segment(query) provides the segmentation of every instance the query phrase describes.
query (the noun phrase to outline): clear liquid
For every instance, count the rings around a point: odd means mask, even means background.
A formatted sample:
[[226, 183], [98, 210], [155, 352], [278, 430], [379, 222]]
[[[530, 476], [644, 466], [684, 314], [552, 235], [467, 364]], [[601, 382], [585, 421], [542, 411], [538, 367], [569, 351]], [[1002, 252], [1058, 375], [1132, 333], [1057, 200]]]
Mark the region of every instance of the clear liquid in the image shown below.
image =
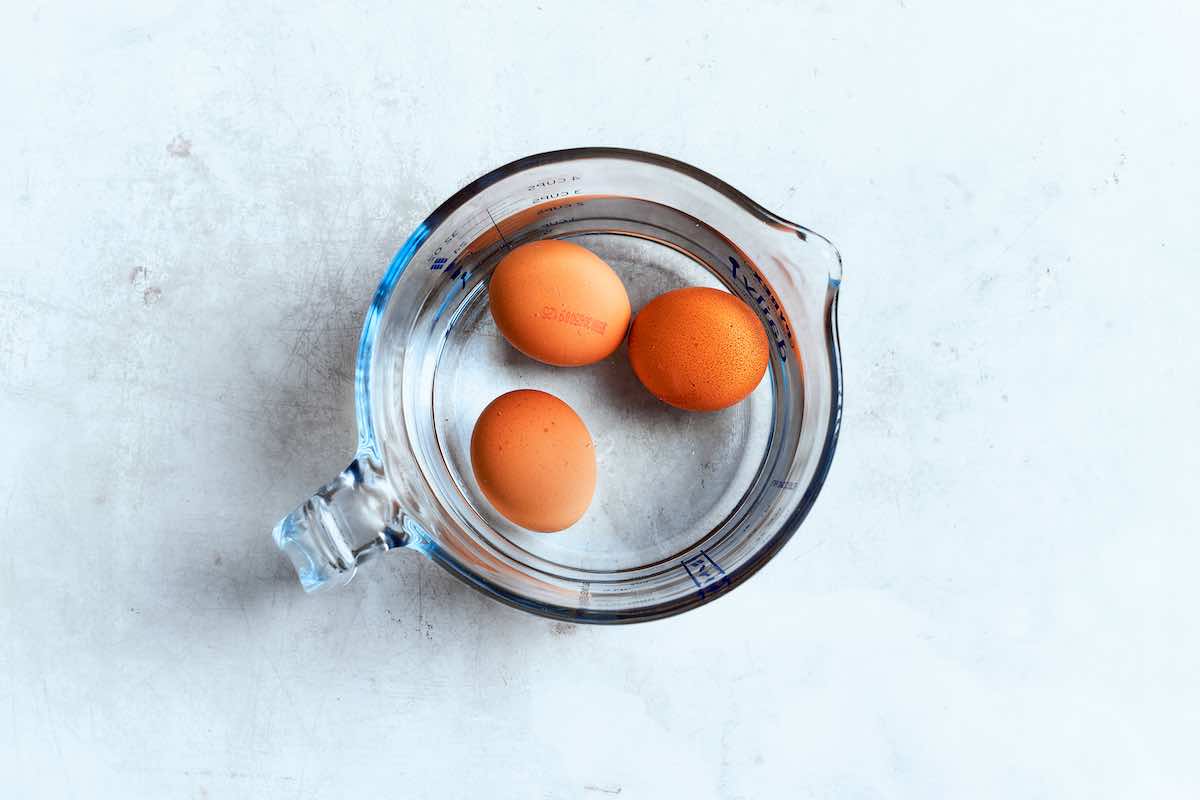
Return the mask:
[[[682, 412], [657, 400], [642, 387], [629, 366], [625, 344], [606, 360], [586, 367], [564, 368], [543, 365], [519, 353], [498, 333], [488, 310], [485, 285], [465, 295], [441, 349], [433, 384], [434, 422], [439, 448], [460, 493], [488, 523], [493, 545], [521, 561], [542, 560], [571, 569], [604, 572], [635, 570], [678, 556], [722, 522], [750, 487], [766, 453], [771, 433], [773, 398], [770, 372], [748, 399], [731, 408], [711, 413]], [[494, 511], [477, 487], [470, 464], [470, 436], [479, 414], [493, 398], [517, 388], [536, 388], [559, 396], [580, 414], [592, 436], [599, 466], [596, 493], [587, 514], [571, 528], [556, 534], [531, 533], [516, 526]], [[685, 286], [725, 287], [708, 268], [674, 248], [638, 237], [611, 232], [563, 236], [596, 252], [618, 273], [627, 288], [634, 314], [658, 294]], [[505, 250], [472, 269], [476, 276], [487, 275]]]

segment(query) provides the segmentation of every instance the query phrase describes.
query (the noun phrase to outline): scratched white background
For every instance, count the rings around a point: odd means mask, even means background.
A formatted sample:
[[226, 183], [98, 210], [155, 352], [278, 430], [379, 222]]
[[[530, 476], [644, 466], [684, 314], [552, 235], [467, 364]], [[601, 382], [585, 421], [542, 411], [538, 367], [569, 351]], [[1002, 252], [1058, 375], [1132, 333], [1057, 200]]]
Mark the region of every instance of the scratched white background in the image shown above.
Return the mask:
[[[1200, 642], [1196, 295], [1200, 292], [1197, 5], [1183, 2], [884, 0], [765, 4], [555, 4], [331, 4], [316, 10], [267, 3], [3, 4], [0, 25], [0, 777], [5, 797], [566, 798], [1195, 797], [1200, 790]], [[343, 592], [305, 598], [267, 537], [273, 522], [344, 465], [353, 447], [352, 360], [362, 313], [388, 259], [425, 213], [471, 178], [525, 153], [586, 144], [624, 145], [670, 154], [715, 172], [771, 208], [832, 237], [846, 258], [842, 321], [847, 401], [841, 446], [828, 485], [803, 531], [763, 573], [727, 598], [673, 621], [616, 629], [576, 628], [523, 615], [474, 594], [413, 555], [377, 561]]]

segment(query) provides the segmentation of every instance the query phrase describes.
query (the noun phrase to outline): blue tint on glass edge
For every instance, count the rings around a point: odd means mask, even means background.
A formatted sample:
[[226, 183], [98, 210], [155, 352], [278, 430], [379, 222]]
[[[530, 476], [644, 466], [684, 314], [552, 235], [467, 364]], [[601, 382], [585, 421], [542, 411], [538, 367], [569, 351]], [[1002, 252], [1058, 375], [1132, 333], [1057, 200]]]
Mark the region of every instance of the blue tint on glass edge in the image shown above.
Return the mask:
[[358, 452], [379, 458], [370, 411], [368, 385], [368, 374], [378, 325], [391, 293], [416, 251], [429, 235], [429, 228], [425, 222], [417, 227], [394, 257], [376, 291], [365, 320], [357, 358], [355, 384], [355, 397], [359, 439]]

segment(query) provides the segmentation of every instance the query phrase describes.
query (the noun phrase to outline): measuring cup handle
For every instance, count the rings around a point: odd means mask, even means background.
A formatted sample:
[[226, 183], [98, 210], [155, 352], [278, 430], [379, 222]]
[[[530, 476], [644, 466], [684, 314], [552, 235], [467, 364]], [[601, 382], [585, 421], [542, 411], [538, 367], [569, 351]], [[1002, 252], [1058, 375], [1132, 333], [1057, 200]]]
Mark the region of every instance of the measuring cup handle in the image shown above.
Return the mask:
[[278, 523], [273, 532], [275, 543], [290, 558], [305, 592], [344, 585], [352, 579], [359, 564], [382, 552], [406, 544], [406, 535], [398, 522], [402, 518], [399, 506], [389, 491], [381, 468], [372, 458], [359, 456], [337, 478], [320, 489], [306, 502]]

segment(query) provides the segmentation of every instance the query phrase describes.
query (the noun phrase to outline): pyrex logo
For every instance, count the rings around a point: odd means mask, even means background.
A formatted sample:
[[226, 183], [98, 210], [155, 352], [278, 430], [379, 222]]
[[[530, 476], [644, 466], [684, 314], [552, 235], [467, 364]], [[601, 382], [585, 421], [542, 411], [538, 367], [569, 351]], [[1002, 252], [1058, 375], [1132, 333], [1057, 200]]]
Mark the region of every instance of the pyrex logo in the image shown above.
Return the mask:
[[732, 279], [744, 289], [748, 300], [757, 306], [768, 327], [775, 346], [782, 360], [786, 363], [788, 350], [792, 337], [792, 333], [778, 301], [771, 291], [765, 280], [752, 269], [742, 264], [733, 256], [729, 256], [728, 260]]

